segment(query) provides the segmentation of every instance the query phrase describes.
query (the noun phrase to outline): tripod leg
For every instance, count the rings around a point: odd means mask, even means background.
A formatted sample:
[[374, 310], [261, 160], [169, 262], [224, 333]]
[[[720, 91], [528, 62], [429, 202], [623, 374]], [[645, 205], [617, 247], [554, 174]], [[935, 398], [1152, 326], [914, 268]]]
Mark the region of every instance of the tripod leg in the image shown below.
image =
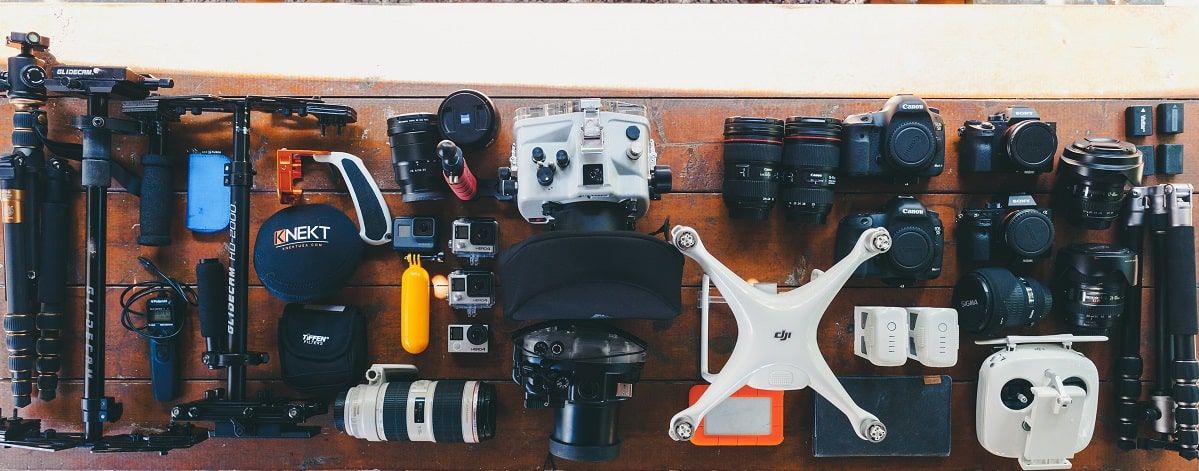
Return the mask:
[[46, 190], [42, 210], [42, 223], [41, 238], [45, 249], [41, 251], [39, 264], [41, 271], [38, 286], [38, 296], [41, 306], [36, 322], [39, 337], [36, 348], [38, 355], [37, 364], [39, 397], [43, 400], [55, 399], [58, 382], [58, 373], [61, 367], [60, 350], [60, 334], [66, 298], [67, 257], [65, 253], [70, 243], [67, 226], [69, 218], [68, 185], [70, 167], [61, 159], [51, 159], [46, 168]]

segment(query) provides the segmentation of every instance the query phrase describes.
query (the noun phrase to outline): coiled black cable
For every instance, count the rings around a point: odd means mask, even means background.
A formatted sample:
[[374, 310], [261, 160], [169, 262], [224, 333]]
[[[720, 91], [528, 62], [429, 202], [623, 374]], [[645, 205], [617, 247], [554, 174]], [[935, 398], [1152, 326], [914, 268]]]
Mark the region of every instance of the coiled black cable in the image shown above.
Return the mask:
[[196, 291], [190, 286], [184, 285], [177, 280], [166, 275], [155, 264], [145, 257], [139, 256], [137, 261], [150, 272], [157, 276], [157, 280], [143, 281], [125, 288], [122, 292], [120, 298], [122, 326], [144, 338], [154, 340], [159, 340], [172, 338], [178, 335], [183, 331], [185, 322], [175, 322], [175, 328], [165, 334], [153, 334], [148, 331], [145, 321], [140, 326], [133, 323], [132, 316], [146, 317], [147, 313], [135, 308], [136, 304], [145, 297], [165, 295], [171, 296], [174, 303], [184, 302], [192, 306], [198, 306]]

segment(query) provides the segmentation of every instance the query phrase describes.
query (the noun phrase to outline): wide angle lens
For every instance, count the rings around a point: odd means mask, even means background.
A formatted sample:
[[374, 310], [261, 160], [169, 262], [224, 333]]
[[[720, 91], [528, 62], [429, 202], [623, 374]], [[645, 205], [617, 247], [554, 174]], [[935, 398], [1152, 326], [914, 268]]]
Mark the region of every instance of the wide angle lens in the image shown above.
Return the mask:
[[840, 167], [842, 121], [835, 118], [807, 117], [796, 116], [786, 119], [784, 144], [779, 177], [780, 187], [779, 198], [782, 202], [787, 220], [794, 222], [824, 224], [832, 206], [836, 181], [835, 171]]
[[779, 192], [777, 167], [782, 158], [784, 121], [772, 118], [744, 117], [730, 117], [725, 119], [724, 130], [723, 155], [724, 163], [723, 200], [732, 218], [741, 219], [764, 219], [768, 217]]

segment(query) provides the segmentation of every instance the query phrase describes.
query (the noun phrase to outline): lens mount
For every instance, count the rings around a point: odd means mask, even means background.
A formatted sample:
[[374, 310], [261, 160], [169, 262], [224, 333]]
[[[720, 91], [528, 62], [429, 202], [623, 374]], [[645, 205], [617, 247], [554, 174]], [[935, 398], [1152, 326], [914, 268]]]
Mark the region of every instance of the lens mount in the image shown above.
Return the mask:
[[1007, 244], [1014, 254], [1020, 257], [1031, 258], [1039, 257], [1046, 254], [1052, 246], [1055, 234], [1051, 219], [1039, 210], [1033, 209], [1022, 209], [1010, 213], [1005, 217], [1004, 237]]

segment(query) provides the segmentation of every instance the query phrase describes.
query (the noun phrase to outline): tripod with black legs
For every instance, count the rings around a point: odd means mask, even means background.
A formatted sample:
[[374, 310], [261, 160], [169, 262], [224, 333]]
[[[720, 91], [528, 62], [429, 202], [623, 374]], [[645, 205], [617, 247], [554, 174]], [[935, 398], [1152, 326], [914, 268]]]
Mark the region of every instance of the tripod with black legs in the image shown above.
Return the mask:
[[323, 133], [326, 126], [335, 126], [339, 132], [345, 125], [356, 121], [356, 112], [348, 106], [328, 104], [316, 99], [253, 96], [239, 97], [199, 96], [159, 97], [123, 102], [122, 112], [140, 119], [172, 114], [176, 116], [209, 112], [231, 114], [233, 119], [233, 157], [225, 172], [225, 184], [231, 187], [229, 240], [226, 246], [230, 265], [227, 272], [217, 259], [203, 259], [197, 266], [200, 330], [208, 345], [201, 359], [210, 369], [226, 368], [228, 375], [226, 387], [206, 391], [203, 399], [177, 405], [171, 411], [173, 422], [211, 422], [214, 426], [209, 436], [231, 438], [309, 438], [319, 433], [319, 427], [299, 425], [310, 417], [325, 413], [328, 405], [320, 401], [298, 401], [274, 397], [266, 393], [250, 399], [246, 389], [246, 366], [265, 363], [268, 359], [267, 353], [247, 351], [250, 194], [254, 175], [253, 164], [250, 159], [250, 117], [253, 112], [265, 112], [286, 117], [315, 117]]
[[[1117, 366], [1118, 379], [1116, 384], [1119, 444], [1122, 449], [1165, 449], [1175, 451], [1188, 460], [1199, 458], [1199, 364], [1196, 358], [1196, 336], [1199, 332], [1199, 313], [1196, 306], [1196, 264], [1192, 206], [1193, 187], [1189, 184], [1163, 184], [1134, 188], [1131, 195], [1126, 237], [1130, 247], [1140, 255], [1143, 248], [1146, 230], [1150, 234], [1155, 256], [1154, 273], [1155, 290], [1154, 303], [1155, 327], [1152, 338], [1155, 351], [1155, 376], [1148, 401], [1140, 401], [1140, 379], [1143, 363], [1140, 354], [1140, 322], [1141, 294], [1139, 285], [1126, 302], [1123, 336]], [[1141, 422], [1151, 422], [1156, 436], [1137, 437]]]

